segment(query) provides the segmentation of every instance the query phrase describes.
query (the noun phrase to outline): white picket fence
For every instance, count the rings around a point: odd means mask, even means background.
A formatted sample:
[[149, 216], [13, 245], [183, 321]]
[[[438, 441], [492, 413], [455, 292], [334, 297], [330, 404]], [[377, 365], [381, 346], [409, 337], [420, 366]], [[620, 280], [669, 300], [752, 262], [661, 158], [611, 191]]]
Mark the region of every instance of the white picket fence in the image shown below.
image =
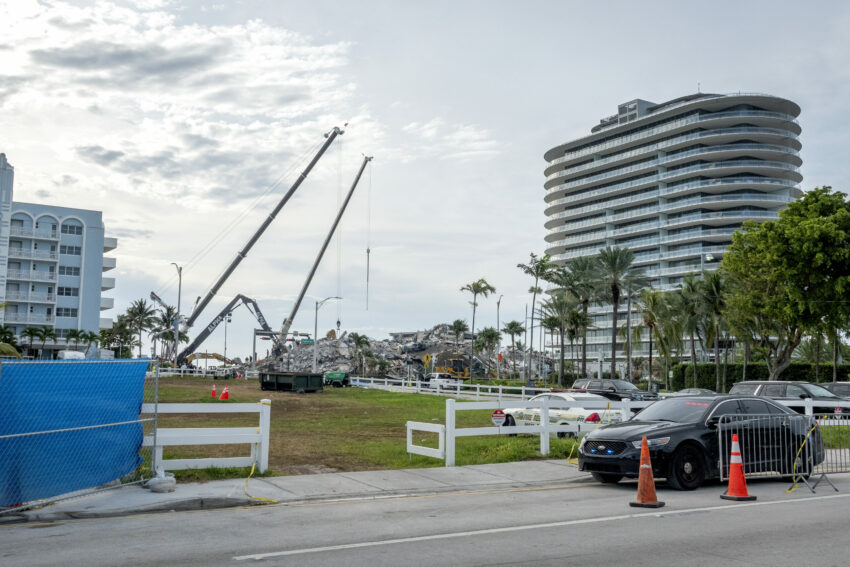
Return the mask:
[[[564, 432], [580, 435], [596, 428], [597, 424], [576, 423], [564, 425], [550, 424], [549, 410], [556, 409], [578, 408], [603, 410], [608, 409], [622, 409], [625, 415], [631, 415], [631, 412], [650, 405], [652, 401], [587, 401], [575, 402], [547, 400], [523, 403], [522, 408], [540, 408], [541, 414], [539, 425], [505, 426], [494, 426], [470, 428], [456, 428], [456, 411], [508, 409], [506, 405], [499, 401], [477, 402], [460, 402], [451, 398], [446, 400], [446, 410], [445, 425], [410, 421], [406, 422], [407, 434], [407, 452], [445, 460], [445, 467], [455, 466], [456, 438], [461, 437], [498, 435], [507, 435], [521, 433], [537, 434], [540, 438], [540, 454], [550, 455], [549, 435]], [[414, 431], [438, 433], [438, 449], [414, 444], [413, 436]]]
[[[259, 427], [209, 428], [157, 428], [153, 435], [143, 437], [143, 445], [153, 447], [153, 457], [156, 467], [165, 470], [175, 470], [196, 469], [212, 467], [249, 467], [256, 463], [258, 471], [263, 474], [268, 468], [269, 437], [271, 400], [264, 399], [257, 403], [216, 404], [212, 403], [174, 403], [142, 404], [141, 414], [186, 414], [213, 413], [217, 414], [230, 413], [259, 413]], [[250, 456], [241, 457], [184, 459], [175, 459], [163, 460], [163, 446], [220, 445], [225, 444], [251, 444]]]
[[494, 399], [500, 401], [504, 399], [524, 400], [540, 393], [551, 392], [551, 388], [535, 388], [523, 386], [509, 386], [482, 384], [457, 384], [449, 386], [441, 386], [437, 384], [433, 387], [427, 382], [413, 380], [385, 377], [381, 378], [351, 377], [352, 385], [369, 388], [374, 388], [401, 392], [429, 394], [479, 400]]

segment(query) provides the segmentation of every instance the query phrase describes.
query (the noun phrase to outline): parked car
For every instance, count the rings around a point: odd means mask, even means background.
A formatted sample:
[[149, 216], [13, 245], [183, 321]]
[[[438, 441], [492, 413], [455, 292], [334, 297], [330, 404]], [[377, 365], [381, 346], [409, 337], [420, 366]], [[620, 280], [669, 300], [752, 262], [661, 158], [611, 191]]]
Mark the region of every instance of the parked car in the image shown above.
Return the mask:
[[641, 390], [633, 384], [625, 380], [617, 379], [579, 379], [574, 382], [572, 389], [576, 391], [592, 393], [603, 396], [606, 398], [617, 401], [625, 399], [638, 400], [654, 400], [658, 399], [657, 393]]
[[666, 398], [668, 397], [687, 396], [713, 396], [718, 394], [714, 391], [709, 389], [701, 388], [687, 388], [678, 391], [664, 394], [661, 395]]
[[457, 378], [448, 373], [430, 373], [424, 377], [424, 381], [427, 382], [427, 387], [436, 388], [438, 384], [440, 388], [457, 386], [459, 384], [463, 385], [463, 379]]
[[[813, 412], [817, 414], [840, 414], [845, 413], [844, 409], [833, 402], [848, 401], [848, 400], [833, 393], [821, 386], [807, 382], [795, 381], [745, 381], [734, 384], [730, 390], [730, 394], [763, 396], [777, 400], [792, 400], [797, 401], [809, 398], [813, 399]], [[791, 408], [800, 413], [805, 413], [804, 407]], [[850, 409], [845, 412], [850, 414]]]
[[[620, 422], [624, 420], [623, 411], [619, 409], [585, 409], [581, 407], [572, 407], [563, 409], [549, 409], [550, 424], [557, 425], [580, 424], [584, 423], [593, 424], [604, 424]], [[551, 392], [536, 395], [528, 400], [538, 402], [549, 398], [553, 403], [562, 402], [607, 402], [607, 398], [594, 394], [578, 392]], [[505, 425], [509, 426], [520, 425], [540, 425], [541, 408], [506, 408], [504, 411], [506, 415]], [[559, 432], [557, 437], [575, 437], [574, 433]]]
[[850, 382], [836, 382], [834, 383], [823, 384], [823, 388], [838, 396], [845, 397], [850, 397]]
[[[718, 431], [732, 431], [727, 425], [718, 425], [722, 416], [771, 416], [764, 436], [755, 436], [756, 443], [749, 443], [743, 448], [745, 473], [758, 464], [758, 470], [776, 471], [785, 474], [795, 471], [810, 471], [824, 459], [823, 439], [813, 417], [798, 414], [789, 408], [768, 399], [752, 396], [721, 395], [717, 396], [680, 397], [661, 400], [642, 410], [629, 421], [604, 426], [587, 434], [579, 446], [579, 469], [590, 472], [594, 479], [606, 483], [616, 483], [624, 477], [638, 478], [642, 437], [647, 437], [654, 477], [667, 479], [668, 485], [678, 490], [694, 490], [707, 479], [719, 476], [720, 448]], [[805, 453], [808, 463], [801, 463], [796, 449], [808, 438], [812, 452]], [[789, 439], [785, 447], [777, 443], [776, 439]]]

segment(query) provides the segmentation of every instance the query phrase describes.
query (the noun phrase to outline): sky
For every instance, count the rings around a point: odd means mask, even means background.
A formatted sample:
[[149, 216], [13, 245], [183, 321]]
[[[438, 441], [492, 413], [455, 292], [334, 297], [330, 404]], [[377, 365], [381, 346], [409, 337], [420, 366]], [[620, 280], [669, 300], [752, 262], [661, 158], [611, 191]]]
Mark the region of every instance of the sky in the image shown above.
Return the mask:
[[[657, 103], [695, 92], [761, 92], [789, 98], [801, 106], [803, 190], [826, 184], [847, 192], [846, 152], [850, 141], [850, 6], [842, 2], [656, 2], [358, 1], [104, 1], [0, 0], [0, 149], [15, 168], [15, 200], [103, 211], [106, 235], [118, 237], [114, 288], [115, 308], [101, 314], [112, 318], [152, 291], [176, 305], [179, 280], [173, 262], [183, 267], [181, 310], [185, 315], [247, 243], [335, 125], [345, 129], [199, 318], [196, 328], [209, 322], [236, 293], [255, 298], [273, 329], [288, 315], [364, 155], [373, 156], [296, 317], [293, 330], [313, 333], [316, 300], [338, 295], [318, 312], [319, 336], [336, 326], [382, 340], [392, 331], [422, 330], [460, 318], [472, 322], [471, 296], [459, 288], [484, 277], [497, 292], [479, 301], [475, 327], [494, 326], [499, 322], [524, 319], [532, 281], [515, 266], [544, 251], [544, 151], [585, 134], [620, 103], [640, 97]], [[228, 356], [249, 356], [256, 322], [245, 308], [238, 308], [227, 330]], [[199, 350], [224, 351], [224, 324]], [[371, 251], [367, 308], [367, 248]]]

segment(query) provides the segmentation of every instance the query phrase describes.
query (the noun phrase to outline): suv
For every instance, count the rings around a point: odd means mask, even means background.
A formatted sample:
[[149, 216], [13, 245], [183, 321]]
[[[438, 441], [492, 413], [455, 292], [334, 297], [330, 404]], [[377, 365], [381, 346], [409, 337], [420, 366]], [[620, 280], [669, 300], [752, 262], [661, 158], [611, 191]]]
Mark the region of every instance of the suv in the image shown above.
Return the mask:
[[[778, 400], [797, 401], [809, 398], [813, 400], [813, 412], [817, 414], [828, 413], [843, 414], [843, 409], [832, 402], [848, 401], [847, 399], [836, 395], [823, 387], [812, 383], [795, 381], [747, 381], [735, 383], [729, 391], [730, 394], [747, 395], [758, 395]], [[804, 407], [792, 407], [799, 413], [805, 413]]]
[[838, 396], [846, 397], [850, 397], [850, 382], [837, 382], [833, 383], [830, 383], [822, 385], [825, 389]]
[[439, 387], [444, 388], [448, 386], [456, 386], [459, 384], [463, 385], [463, 379], [455, 377], [448, 373], [431, 373], [426, 376], [424, 380], [427, 384], [428, 387], [435, 388], [439, 385]]
[[600, 395], [606, 398], [617, 401], [625, 399], [638, 400], [658, 400], [658, 394], [641, 390], [633, 384], [627, 381], [620, 379], [580, 379], [575, 381], [572, 387], [573, 390], [587, 392]]

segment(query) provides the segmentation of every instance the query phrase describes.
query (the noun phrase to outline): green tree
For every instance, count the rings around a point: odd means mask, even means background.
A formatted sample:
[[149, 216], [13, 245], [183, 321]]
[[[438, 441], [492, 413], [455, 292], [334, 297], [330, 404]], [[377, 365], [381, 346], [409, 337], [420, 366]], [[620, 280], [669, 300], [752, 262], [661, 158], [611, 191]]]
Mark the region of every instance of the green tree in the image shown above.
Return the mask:
[[41, 352], [42, 352], [41, 356], [44, 357], [44, 353], [46, 346], [46, 341], [51, 340], [55, 343], [57, 336], [56, 331], [52, 327], [46, 326], [41, 327], [37, 328], [36, 337], [38, 340], [42, 341]]
[[86, 332], [81, 330], [75, 329], [69, 329], [65, 337], [68, 343], [73, 343], [75, 348], [79, 345], [79, 342], [83, 339]]
[[39, 338], [39, 328], [37, 327], [27, 326], [21, 333], [21, 337], [29, 340], [29, 351], [32, 355], [33, 347], [33, 343], [35, 339]]
[[465, 320], [457, 319], [449, 326], [450, 331], [455, 335], [455, 341], [456, 351], [460, 351], [459, 344], [460, 340], [462, 336], [465, 332], [469, 330], [469, 327]]
[[702, 340], [705, 319], [702, 310], [702, 292], [701, 287], [703, 283], [702, 279], [693, 274], [689, 274], [684, 277], [681, 287], [676, 293], [676, 303], [677, 307], [674, 311], [680, 317], [682, 330], [689, 335], [690, 355], [694, 382], [693, 387], [697, 387], [696, 352], [696, 339]]
[[667, 341], [662, 331], [662, 321], [670, 318], [665, 301], [664, 294], [654, 289], [644, 289], [641, 293], [637, 308], [640, 318], [639, 324], [634, 327], [632, 339], [641, 342], [644, 330], [647, 332], [648, 342], [649, 379], [652, 380], [653, 357], [653, 345], [657, 346], [662, 355], [666, 358], [669, 356]]
[[634, 255], [630, 250], [617, 247], [607, 247], [599, 251], [598, 259], [598, 288], [602, 296], [610, 302], [613, 308], [612, 318], [611, 349], [612, 357], [610, 371], [612, 378], [616, 376], [616, 352], [618, 325], [618, 314], [621, 297], [629, 279], [635, 275], [632, 266]]
[[806, 334], [817, 328], [844, 329], [850, 327], [850, 303], [847, 299], [850, 288], [850, 206], [845, 194], [823, 187], [812, 190], [780, 212], [778, 220], [759, 224], [749, 221], [735, 234], [728, 252], [722, 260], [722, 267], [731, 278], [730, 313], [737, 318], [748, 318], [754, 343], [764, 356], [772, 380], [776, 380], [790, 364], [792, 355]]
[[[0, 325], [0, 356], [10, 356], [20, 359], [21, 355], [18, 349], [13, 328], [4, 325]], [[5, 308], [5, 302], [0, 303], [0, 308]]]
[[133, 302], [127, 310], [128, 325], [133, 328], [136, 332], [139, 347], [138, 356], [142, 357], [142, 335], [144, 331], [151, 328], [155, 323], [155, 316], [157, 311], [153, 305], [148, 304], [145, 299], [140, 299]]
[[525, 327], [518, 321], [513, 320], [509, 322], [503, 327], [502, 331], [510, 336], [511, 340], [511, 345], [513, 368], [513, 374], [517, 375], [516, 364], [516, 357], [517, 345], [515, 341], [515, 338], [522, 335], [525, 331]]
[[707, 342], [713, 345], [717, 392], [725, 391], [725, 378], [721, 388], [721, 379], [719, 345], [723, 331], [726, 327], [726, 321], [725, 314], [727, 310], [726, 300], [727, 294], [725, 279], [722, 273], [716, 272], [708, 272], [703, 275], [703, 284], [701, 288], [701, 300], [702, 308], [710, 323], [707, 335]]
[[476, 340], [476, 346], [478, 350], [486, 353], [485, 360], [486, 358], [487, 368], [486, 372], [489, 377], [490, 371], [490, 362], [494, 352], [501, 338], [500, 334], [494, 327], [484, 327]]
[[529, 290], [532, 294], [531, 325], [531, 334], [529, 344], [530, 349], [533, 357], [534, 321], [536, 306], [536, 298], [541, 289], [538, 286], [540, 280], [547, 280], [554, 266], [550, 261], [550, 257], [547, 253], [540, 257], [533, 253], [530, 253], [529, 264], [517, 264], [517, 267], [525, 274], [534, 278], [534, 284]]
[[371, 356], [371, 351], [369, 338], [364, 334], [360, 334], [353, 332], [348, 335], [353, 344], [355, 357], [355, 368], [359, 367], [361, 368], [361, 372], [365, 374], [366, 370], [365, 359], [367, 356]]
[[546, 314], [547, 320], [551, 318], [555, 328], [559, 333], [560, 345], [560, 365], [558, 379], [558, 386], [564, 386], [565, 348], [565, 338], [570, 318], [571, 312], [575, 311], [578, 302], [566, 292], [562, 290], [558, 290], [548, 299], [543, 302], [543, 313]]
[[480, 279], [465, 285], [459, 290], [463, 292], [470, 292], [473, 296], [472, 304], [473, 310], [471, 331], [472, 333], [472, 342], [470, 356], [470, 378], [472, 373], [475, 343], [475, 318], [477, 306], [477, 298], [480, 294], [485, 298], [497, 290], [487, 282], [484, 278]]

